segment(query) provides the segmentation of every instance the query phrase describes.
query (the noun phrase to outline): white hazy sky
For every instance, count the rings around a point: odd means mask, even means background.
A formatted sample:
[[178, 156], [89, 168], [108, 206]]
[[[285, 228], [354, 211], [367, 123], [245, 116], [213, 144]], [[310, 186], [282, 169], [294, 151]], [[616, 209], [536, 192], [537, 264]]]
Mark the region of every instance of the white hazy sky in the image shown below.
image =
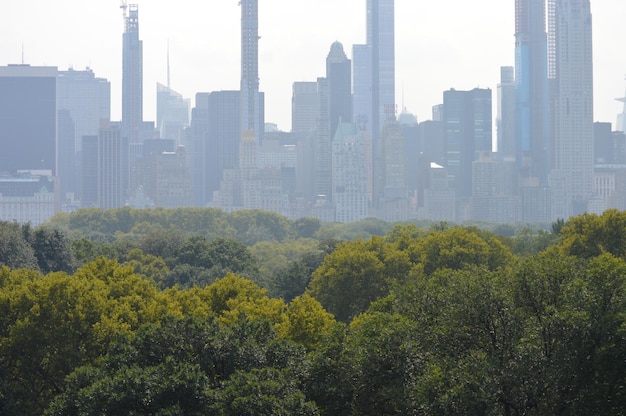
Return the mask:
[[[432, 106], [441, 102], [443, 91], [449, 89], [492, 88], [495, 103], [500, 66], [514, 64], [514, 0], [396, 0], [396, 76], [398, 105], [417, 115], [420, 121], [430, 119]], [[156, 82], [166, 83], [166, 51], [169, 38], [172, 88], [195, 101], [195, 93], [239, 88], [240, 63], [240, 11], [236, 0], [130, 0], [139, 4], [140, 36], [144, 43], [144, 120], [154, 120], [156, 111]], [[25, 64], [57, 66], [61, 69], [92, 67], [96, 76], [110, 79], [112, 92], [112, 117], [119, 120], [121, 112], [122, 37], [123, 22], [118, 0], [4, 0], [0, 14], [0, 65], [22, 62], [22, 44]], [[294, 81], [312, 81], [325, 74], [325, 58], [333, 41], [340, 41], [351, 59], [351, 44], [365, 42], [365, 0], [260, 0], [260, 74], [261, 90], [266, 92], [266, 122], [276, 122], [282, 130], [289, 130], [291, 122], [291, 86]], [[626, 0], [592, 0], [594, 31], [595, 120], [615, 122], [616, 115], [623, 107], [613, 99], [624, 95], [626, 67], [624, 44], [626, 37]]]

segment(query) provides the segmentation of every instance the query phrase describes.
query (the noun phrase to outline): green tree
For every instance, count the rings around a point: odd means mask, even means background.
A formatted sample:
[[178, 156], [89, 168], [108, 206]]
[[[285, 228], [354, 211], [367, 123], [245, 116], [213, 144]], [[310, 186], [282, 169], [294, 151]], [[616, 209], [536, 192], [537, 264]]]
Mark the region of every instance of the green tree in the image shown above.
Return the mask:
[[29, 232], [27, 226], [23, 226], [23, 231], [25, 234], [25, 238], [29, 243], [33, 249], [38, 265], [40, 271], [45, 274], [60, 271], [71, 273], [75, 270], [75, 263], [70, 240], [63, 234], [59, 231], [55, 229], [48, 229], [44, 227], [39, 227], [33, 233]]
[[[306, 403], [298, 387], [305, 363], [303, 350], [285, 341], [278, 340], [268, 322], [243, 320], [231, 325], [222, 325], [212, 317], [202, 319], [166, 317], [159, 322], [143, 326], [134, 337], [129, 336], [121, 339], [98, 364], [77, 369], [67, 380], [63, 391], [48, 408], [46, 415], [88, 414], [187, 415], [208, 415], [231, 414], [237, 411], [253, 411], [257, 414], [297, 414], [298, 408], [315, 408]], [[255, 392], [262, 392], [263, 396], [255, 399]]]
[[333, 316], [324, 310], [320, 303], [308, 295], [303, 295], [292, 300], [288, 306], [286, 311], [287, 321], [278, 327], [278, 333], [283, 337], [294, 341], [310, 350], [318, 347], [322, 341], [330, 332], [335, 324]]
[[0, 266], [5, 265], [12, 269], [23, 268], [27, 268], [37, 270], [38, 266], [34, 251], [30, 245], [24, 238], [23, 233], [20, 227], [17, 223], [12, 223], [0, 221]]
[[373, 251], [368, 250], [367, 243], [359, 240], [355, 242], [342, 244], [331, 254], [327, 256], [323, 263], [313, 274], [309, 287], [309, 294], [316, 299], [331, 313], [340, 321], [347, 322], [359, 313], [367, 309], [371, 302], [386, 294], [389, 285], [384, 279], [384, 264]]
[[618, 257], [626, 257], [626, 212], [622, 212], [615, 210], [608, 210], [599, 216], [595, 214], [584, 214], [580, 216], [570, 218], [561, 230], [560, 250], [567, 255], [573, 255], [578, 257], [587, 258], [598, 256], [603, 253], [609, 253]]
[[64, 378], [79, 366], [95, 362], [100, 356], [106, 352], [111, 341], [123, 334], [130, 334], [144, 323], [159, 319], [169, 307], [151, 283], [134, 274], [132, 268], [120, 266], [116, 261], [100, 259], [81, 268], [72, 276], [60, 272], [41, 276], [34, 273], [27, 274], [20, 270], [10, 272], [2, 271], [0, 299], [0, 370], [8, 381], [4, 395], [15, 407], [7, 414], [40, 415], [49, 400], [61, 392]]
[[294, 380], [292, 373], [289, 369], [261, 368], [246, 372], [237, 372], [231, 376], [215, 394], [216, 398], [213, 408], [216, 415], [223, 416], [291, 415], [298, 416], [313, 416], [320, 415], [314, 402], [306, 401], [305, 395]]
[[438, 269], [444, 268], [459, 270], [472, 266], [482, 266], [492, 270], [502, 267], [511, 263], [513, 257], [509, 249], [505, 246], [494, 236], [488, 234], [482, 237], [472, 230], [456, 227], [445, 230], [433, 232], [426, 237], [418, 240], [407, 249], [412, 261], [422, 265], [425, 272], [430, 275]]

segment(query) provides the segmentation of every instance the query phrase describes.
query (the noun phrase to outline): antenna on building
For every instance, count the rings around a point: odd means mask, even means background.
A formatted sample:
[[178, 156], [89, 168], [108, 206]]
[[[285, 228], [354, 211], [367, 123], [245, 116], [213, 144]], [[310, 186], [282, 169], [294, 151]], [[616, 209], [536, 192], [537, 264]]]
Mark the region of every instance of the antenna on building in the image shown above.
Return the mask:
[[124, 26], [126, 26], [127, 18], [127, 11], [128, 7], [127, 0], [121, 0], [120, 9], [122, 9], [123, 14], [123, 18]]

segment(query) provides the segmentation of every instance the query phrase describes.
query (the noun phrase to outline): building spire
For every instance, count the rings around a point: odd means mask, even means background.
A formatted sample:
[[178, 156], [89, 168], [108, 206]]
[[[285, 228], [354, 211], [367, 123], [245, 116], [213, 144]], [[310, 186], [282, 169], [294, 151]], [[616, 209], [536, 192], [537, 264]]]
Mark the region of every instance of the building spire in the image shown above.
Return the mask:
[[171, 88], [170, 81], [170, 52], [169, 45], [170, 47], [169, 40], [168, 38], [167, 43], [167, 86], [169, 90]]

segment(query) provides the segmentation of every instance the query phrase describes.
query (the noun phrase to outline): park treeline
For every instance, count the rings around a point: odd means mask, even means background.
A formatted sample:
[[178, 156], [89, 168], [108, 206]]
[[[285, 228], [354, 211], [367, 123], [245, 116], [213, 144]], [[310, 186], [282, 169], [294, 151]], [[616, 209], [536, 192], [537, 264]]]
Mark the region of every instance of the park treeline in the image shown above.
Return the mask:
[[323, 224], [313, 219], [292, 220], [259, 210], [227, 213], [216, 210], [85, 210], [60, 215], [41, 227], [0, 222], [0, 415], [355, 415], [624, 415], [626, 411], [626, 213], [612, 210], [600, 215], [588, 214], [553, 223], [548, 231], [510, 225], [493, 229], [445, 224], [387, 224], [374, 220], [349, 225]]

